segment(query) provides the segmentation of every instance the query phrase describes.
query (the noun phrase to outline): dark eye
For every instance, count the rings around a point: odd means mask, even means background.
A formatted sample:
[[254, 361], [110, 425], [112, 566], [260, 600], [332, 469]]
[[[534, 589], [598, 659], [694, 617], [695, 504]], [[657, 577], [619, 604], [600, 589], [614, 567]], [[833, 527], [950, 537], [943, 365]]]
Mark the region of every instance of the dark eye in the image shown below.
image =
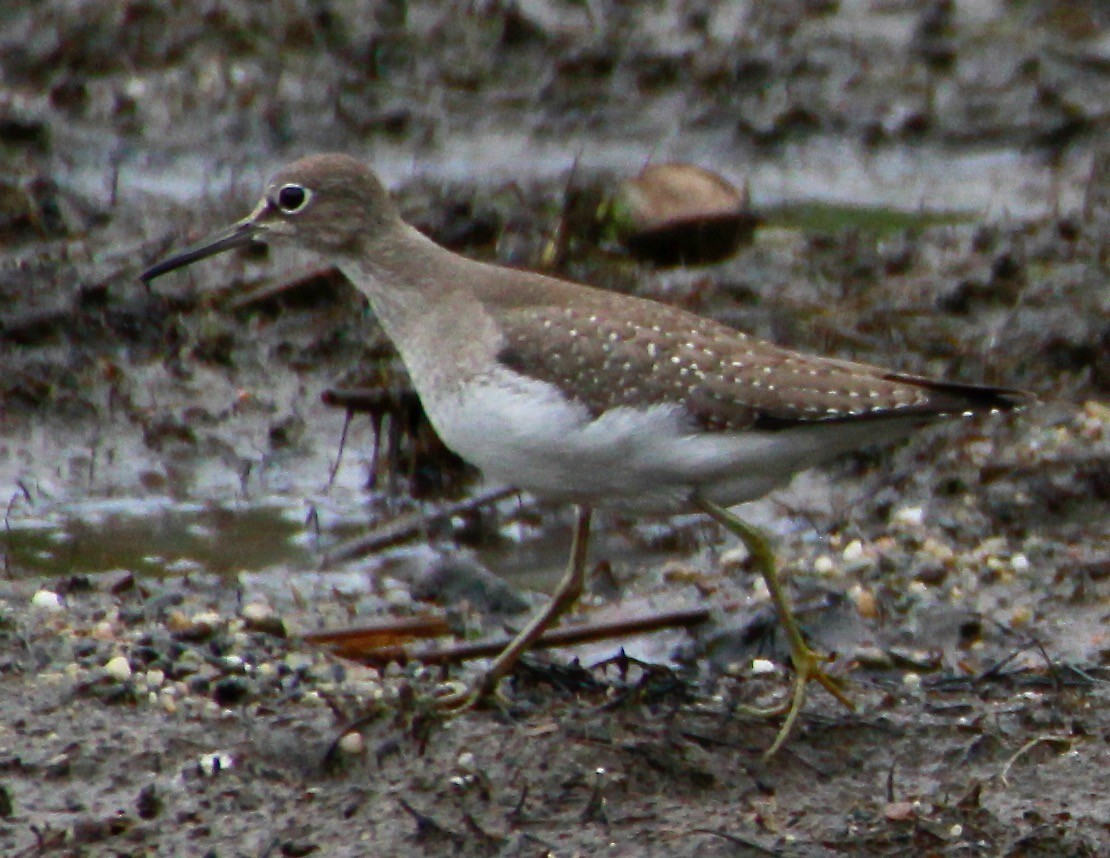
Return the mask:
[[309, 198], [309, 193], [304, 187], [294, 184], [287, 184], [280, 188], [277, 194], [276, 199], [279, 208], [286, 214], [296, 213], [306, 205]]

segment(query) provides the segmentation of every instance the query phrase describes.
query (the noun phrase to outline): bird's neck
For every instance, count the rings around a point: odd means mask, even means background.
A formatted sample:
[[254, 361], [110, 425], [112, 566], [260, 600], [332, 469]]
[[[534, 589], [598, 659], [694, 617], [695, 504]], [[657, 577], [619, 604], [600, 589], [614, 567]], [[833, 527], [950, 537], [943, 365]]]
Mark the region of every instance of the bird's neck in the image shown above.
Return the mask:
[[377, 318], [400, 353], [420, 394], [425, 395], [428, 386], [446, 387], [487, 371], [500, 344], [500, 332], [470, 286], [478, 264], [450, 252], [404, 223], [369, 241], [338, 261], [346, 278], [367, 297]]

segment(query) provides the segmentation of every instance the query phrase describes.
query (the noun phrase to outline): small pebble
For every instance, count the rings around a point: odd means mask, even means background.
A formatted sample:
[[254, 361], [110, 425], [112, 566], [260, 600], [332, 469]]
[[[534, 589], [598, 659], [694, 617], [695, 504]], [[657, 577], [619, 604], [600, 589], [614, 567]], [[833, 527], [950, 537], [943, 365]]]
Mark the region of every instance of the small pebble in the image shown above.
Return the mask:
[[757, 658], [752, 660], [751, 667], [751, 671], [752, 675], [764, 675], [776, 672], [776, 668], [775, 663], [767, 659]]
[[1019, 628], [1028, 625], [1032, 619], [1033, 613], [1031, 609], [1027, 606], [1020, 606], [1013, 609], [1010, 618], [1010, 626], [1014, 628]]
[[726, 571], [742, 569], [746, 564], [750, 555], [746, 548], [742, 546], [737, 546], [723, 552], [720, 556], [719, 562], [721, 567]]
[[830, 576], [834, 574], [836, 570], [835, 564], [831, 557], [827, 555], [821, 555], [815, 561], [813, 565], [813, 571], [817, 574], [824, 576]]
[[922, 552], [942, 562], [950, 562], [955, 556], [955, 552], [950, 546], [932, 537], [924, 539], [921, 548]]
[[860, 540], [856, 539], [850, 542], [845, 548], [843, 552], [843, 558], [846, 563], [855, 563], [865, 558], [864, 546]]
[[108, 676], [118, 681], [122, 682], [131, 678], [132, 674], [131, 667], [126, 657], [120, 655], [111, 659], [105, 664], [104, 669]]
[[56, 592], [43, 589], [36, 592], [31, 599], [31, 606], [36, 609], [48, 612], [58, 612], [65, 609], [60, 596]]
[[1031, 566], [1030, 562], [1025, 554], [1017, 553], [1011, 559], [1011, 567], [1014, 573], [1021, 574], [1028, 572]]
[[892, 517], [894, 523], [913, 528], [921, 527], [924, 523], [925, 519], [925, 511], [923, 507], [904, 507], [896, 511]]
[[209, 610], [199, 612], [191, 617], [192, 624], [196, 627], [206, 627], [214, 630], [222, 624], [225, 619], [217, 612]]
[[861, 588], [855, 595], [855, 601], [857, 610], [861, 617], [868, 619], [874, 619], [878, 617], [878, 606], [876, 597], [872, 591]]
[[171, 633], [175, 633], [183, 631], [190, 627], [191, 622], [187, 616], [181, 611], [177, 609], [173, 609], [167, 612], [165, 622], [166, 627]]
[[339, 750], [346, 754], [353, 756], [361, 754], [364, 749], [364, 741], [362, 735], [357, 731], [352, 731], [343, 735], [338, 743]]
[[114, 640], [116, 636], [112, 622], [108, 620], [102, 620], [94, 625], [90, 631], [90, 637], [99, 640], [109, 641]]
[[912, 821], [915, 815], [915, 807], [912, 802], [904, 801], [892, 802], [884, 806], [884, 815], [886, 819], [890, 821], [905, 822]]
[[673, 560], [668, 560], [662, 565], [661, 573], [663, 580], [669, 583], [680, 584], [699, 584], [705, 576], [700, 571], [689, 563]]

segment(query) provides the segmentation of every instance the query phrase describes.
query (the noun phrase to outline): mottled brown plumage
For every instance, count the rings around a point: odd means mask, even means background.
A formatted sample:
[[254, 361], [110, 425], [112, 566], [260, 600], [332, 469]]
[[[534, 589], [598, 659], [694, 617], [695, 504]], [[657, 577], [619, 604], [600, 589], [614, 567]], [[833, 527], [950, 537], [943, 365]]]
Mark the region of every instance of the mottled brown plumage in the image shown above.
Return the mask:
[[941, 382], [886, 370], [866, 364], [807, 355], [783, 349], [720, 324], [668, 306], [621, 296], [622, 316], [613, 319], [600, 299], [596, 308], [583, 301], [504, 311], [501, 320], [507, 343], [497, 358], [513, 371], [557, 385], [596, 415], [618, 406], [634, 407], [666, 403], [680, 404], [708, 431], [771, 429], [844, 421], [916, 416], [923, 418], [1009, 409], [1021, 404], [1025, 396], [1017, 391]]

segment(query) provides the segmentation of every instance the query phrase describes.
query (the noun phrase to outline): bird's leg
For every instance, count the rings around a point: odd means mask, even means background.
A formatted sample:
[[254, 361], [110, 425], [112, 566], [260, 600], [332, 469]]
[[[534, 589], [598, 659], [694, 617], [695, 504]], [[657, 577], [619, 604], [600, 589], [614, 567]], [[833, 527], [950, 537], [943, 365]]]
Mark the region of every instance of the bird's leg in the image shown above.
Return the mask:
[[759, 530], [731, 513], [725, 508], [703, 498], [695, 497], [695, 505], [742, 540], [765, 582], [788, 640], [795, 676], [791, 694], [781, 705], [755, 711], [760, 715], [771, 716], [785, 714], [786, 718], [775, 740], [766, 753], [766, 758], [774, 755], [789, 736], [798, 717], [805, 699], [807, 685], [811, 681], [817, 681], [840, 702], [852, 711], [856, 708], [838, 684], [822, 667], [823, 659], [806, 644], [791, 607], [789, 598], [779, 578], [773, 551], [765, 535]]
[[520, 657], [550, 625], [554, 623], [579, 597], [584, 587], [586, 571], [586, 560], [592, 507], [584, 504], [578, 506], [569, 562], [565, 574], [549, 602], [500, 653], [486, 671], [473, 686], [436, 697], [435, 707], [448, 711], [462, 711], [471, 707], [495, 690], [500, 680], [509, 674]]

